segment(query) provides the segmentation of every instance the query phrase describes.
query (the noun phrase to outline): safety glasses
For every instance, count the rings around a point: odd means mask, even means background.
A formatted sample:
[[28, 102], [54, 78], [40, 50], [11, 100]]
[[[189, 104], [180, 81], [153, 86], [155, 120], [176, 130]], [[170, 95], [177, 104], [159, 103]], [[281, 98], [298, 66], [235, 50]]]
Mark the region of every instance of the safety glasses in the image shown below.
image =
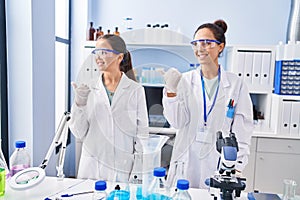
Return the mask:
[[99, 49], [94, 49], [92, 52], [92, 54], [96, 56], [96, 58], [106, 58], [113, 57], [114, 54], [119, 54], [121, 53], [115, 50], [111, 49], [97, 48]]
[[200, 50], [200, 48], [205, 49], [209, 49], [214, 48], [217, 44], [221, 44], [221, 42], [217, 40], [205, 39], [201, 39], [199, 40], [195, 40], [191, 42], [192, 48], [195, 50]]

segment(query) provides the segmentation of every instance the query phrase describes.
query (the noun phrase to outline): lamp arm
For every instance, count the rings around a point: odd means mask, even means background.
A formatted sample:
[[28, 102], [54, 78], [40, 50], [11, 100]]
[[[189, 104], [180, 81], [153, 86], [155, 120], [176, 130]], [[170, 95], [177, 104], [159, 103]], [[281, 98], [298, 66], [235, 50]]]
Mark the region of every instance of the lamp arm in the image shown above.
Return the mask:
[[69, 121], [71, 117], [70, 116], [71, 113], [66, 111], [63, 115], [60, 122], [57, 130], [50, 146], [46, 155], [46, 156], [42, 162], [39, 167], [43, 169], [45, 169], [47, 166], [50, 158], [55, 147], [57, 146], [62, 142], [61, 137], [63, 136], [67, 138], [68, 137], [63, 135], [66, 135], [61, 133], [63, 133], [65, 128], [66, 128], [67, 121]]

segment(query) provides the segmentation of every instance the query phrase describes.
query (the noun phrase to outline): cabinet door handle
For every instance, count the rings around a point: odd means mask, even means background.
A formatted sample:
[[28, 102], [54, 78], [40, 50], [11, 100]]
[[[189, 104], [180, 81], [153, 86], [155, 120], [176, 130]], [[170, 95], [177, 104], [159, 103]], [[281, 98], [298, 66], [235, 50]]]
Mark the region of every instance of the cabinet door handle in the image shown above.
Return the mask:
[[290, 145], [286, 146], [290, 149], [292, 149], [292, 146]]
[[260, 156], [259, 158], [260, 160], [264, 160], [264, 157]]

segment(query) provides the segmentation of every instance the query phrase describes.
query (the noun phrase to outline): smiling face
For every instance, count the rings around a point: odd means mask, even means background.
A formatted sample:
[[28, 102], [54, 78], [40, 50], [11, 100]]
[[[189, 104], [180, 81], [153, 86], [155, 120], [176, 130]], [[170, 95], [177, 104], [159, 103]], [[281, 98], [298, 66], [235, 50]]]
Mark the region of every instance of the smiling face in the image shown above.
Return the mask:
[[99, 39], [96, 44], [96, 48], [93, 52], [93, 53], [95, 56], [96, 62], [98, 66], [100, 71], [104, 71], [113, 67], [117, 67], [119, 69], [120, 62], [121, 62], [123, 58], [123, 54], [116, 51], [112, 49], [111, 45], [104, 39]]
[[217, 66], [218, 66], [218, 58], [220, 51], [221, 53], [224, 47], [224, 43], [217, 44], [219, 43], [210, 40], [217, 40], [214, 35], [212, 31], [208, 28], [203, 28], [198, 30], [196, 34], [195, 33], [194, 41], [199, 40], [201, 41], [193, 44], [194, 53], [198, 61], [201, 65], [209, 65], [213, 63]]

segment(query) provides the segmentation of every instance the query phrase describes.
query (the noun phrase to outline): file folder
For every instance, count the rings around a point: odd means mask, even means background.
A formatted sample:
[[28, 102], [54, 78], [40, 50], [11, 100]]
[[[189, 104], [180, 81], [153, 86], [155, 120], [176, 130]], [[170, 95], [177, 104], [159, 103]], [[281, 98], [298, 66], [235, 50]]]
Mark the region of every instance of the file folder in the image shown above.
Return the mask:
[[292, 102], [290, 101], [284, 101], [283, 99], [282, 104], [282, 113], [281, 118], [279, 122], [280, 122], [280, 134], [285, 135], [289, 135], [290, 133], [290, 124], [291, 108]]
[[296, 101], [291, 103], [291, 110], [290, 127], [290, 134], [294, 136], [299, 136], [300, 134], [299, 124], [300, 122], [300, 102], [299, 102]]
[[261, 72], [262, 62], [262, 54], [264, 54], [260, 52], [256, 52], [254, 53], [253, 54], [253, 58], [252, 75], [252, 84], [255, 85], [259, 85], [260, 83]]
[[270, 77], [271, 61], [271, 53], [263, 53], [262, 55], [262, 59], [261, 74], [260, 81], [261, 85], [268, 85], [272, 86], [273, 83], [269, 83]]
[[237, 75], [243, 79], [244, 77], [244, 71], [245, 57], [245, 53], [243, 52], [237, 52], [237, 72], [236, 70]]
[[245, 82], [249, 87], [252, 83], [252, 75], [253, 59], [253, 53], [249, 52], [246, 52], [245, 54], [244, 71], [244, 80]]

